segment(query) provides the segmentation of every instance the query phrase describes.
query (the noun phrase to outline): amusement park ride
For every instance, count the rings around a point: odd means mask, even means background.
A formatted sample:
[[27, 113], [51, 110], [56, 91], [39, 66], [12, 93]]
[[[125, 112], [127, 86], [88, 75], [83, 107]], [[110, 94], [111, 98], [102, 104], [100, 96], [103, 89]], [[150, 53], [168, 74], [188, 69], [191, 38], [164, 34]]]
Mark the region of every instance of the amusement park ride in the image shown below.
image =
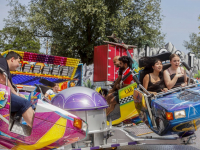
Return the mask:
[[[146, 91], [141, 82], [145, 74], [141, 69], [139, 73], [134, 72], [134, 67], [132, 71], [121, 80], [125, 80], [132, 73], [135, 83], [119, 90], [119, 104], [117, 104], [113, 112], [106, 116], [106, 109], [108, 105], [104, 97], [94, 90], [85, 87], [77, 86], [68, 88], [63, 90], [53, 97], [51, 101], [46, 102], [43, 94], [46, 87], [37, 84], [34, 90], [26, 91], [29, 95], [27, 99], [30, 100], [35, 107], [35, 114], [33, 126], [31, 130], [22, 119], [10, 113], [10, 89], [6, 86], [0, 84], [0, 94], [4, 93], [0, 102], [0, 146], [10, 149], [50, 149], [68, 145], [68, 148], [75, 150], [98, 149], [115, 147], [127, 145], [154, 144], [175, 145], [188, 144], [192, 143], [195, 137], [195, 132], [200, 125], [200, 89], [198, 81], [189, 76], [187, 87], [180, 87], [169, 90], [165, 93], [163, 92], [159, 93], [155, 96]], [[77, 62], [76, 65], [67, 65], [69, 58], [62, 58], [54, 63], [54, 60], [59, 59], [59, 57], [35, 54], [28, 55], [26, 52], [16, 52], [21, 55], [24, 61], [46, 62], [48, 64], [60, 65], [59, 70], [57, 75], [52, 75], [54, 66], [50, 69], [49, 74], [45, 74], [41, 71], [35, 75], [47, 77], [54, 77], [60, 79], [67, 78], [72, 80], [73, 76], [62, 76], [60, 69], [65, 68], [61, 66], [73, 67], [76, 68]], [[142, 130], [136, 127], [137, 125], [129, 127], [125, 125], [118, 126], [123, 121], [131, 118], [133, 121], [138, 119], [138, 115], [143, 122], [142, 125], [148, 128]], [[168, 52], [151, 57], [156, 57], [165, 62], [163, 68], [166, 69], [170, 66], [167, 62], [170, 54]], [[132, 58], [128, 48], [134, 48], [134, 46], [104, 41], [111, 46], [119, 46], [126, 50], [127, 55]], [[182, 65], [191, 73], [191, 68], [182, 61]], [[34, 76], [32, 69], [25, 75]], [[24, 70], [20, 70], [12, 74], [23, 74]], [[140, 67], [143, 67], [141, 62], [139, 62]], [[3, 56], [7, 55], [4, 52]]]

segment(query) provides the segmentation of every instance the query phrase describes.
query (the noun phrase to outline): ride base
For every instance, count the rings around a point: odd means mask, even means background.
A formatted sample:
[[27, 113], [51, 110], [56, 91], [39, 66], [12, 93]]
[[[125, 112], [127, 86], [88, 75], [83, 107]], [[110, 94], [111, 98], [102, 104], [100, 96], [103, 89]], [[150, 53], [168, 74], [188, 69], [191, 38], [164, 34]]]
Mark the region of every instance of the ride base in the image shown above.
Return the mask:
[[[184, 145], [193, 144], [195, 139], [196, 139], [196, 135], [194, 134], [190, 136], [182, 138], [181, 138], [176, 135], [160, 136], [156, 134], [151, 130], [144, 124], [142, 123], [138, 125], [133, 125], [131, 124], [120, 127], [116, 126], [111, 126], [109, 130], [105, 132], [94, 133], [92, 134], [89, 133], [85, 140], [83, 141], [79, 141], [71, 145], [72, 146], [71, 148], [67, 147], [67, 149], [76, 150], [89, 150], [100, 149], [117, 147], [131, 145], [138, 145], [136, 146], [148, 144], [149, 145]], [[92, 136], [92, 141], [91, 139]]]

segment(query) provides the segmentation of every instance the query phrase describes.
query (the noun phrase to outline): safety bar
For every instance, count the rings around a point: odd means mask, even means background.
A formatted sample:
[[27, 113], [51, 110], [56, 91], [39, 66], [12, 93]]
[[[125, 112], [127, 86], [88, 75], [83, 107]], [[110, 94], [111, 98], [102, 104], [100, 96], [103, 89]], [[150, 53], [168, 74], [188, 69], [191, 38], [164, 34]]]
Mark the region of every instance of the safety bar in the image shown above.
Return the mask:
[[182, 62], [182, 65], [190, 72], [189, 76], [188, 85], [190, 84], [191, 77], [192, 75], [192, 71], [190, 66], [189, 68], [189, 65], [184, 62]]
[[40, 91], [42, 100], [44, 100], [48, 102], [49, 103], [51, 103], [51, 101], [47, 98], [45, 96], [42, 92], [42, 90], [39, 85], [35, 84], [35, 85]]
[[196, 84], [189, 85], [184, 87], [179, 87], [171, 89], [166, 92], [161, 92], [155, 96], [158, 97], [168, 94], [181, 90], [192, 87], [199, 85], [200, 83], [196, 83]]
[[147, 94], [148, 94], [148, 98], [150, 96], [151, 97], [154, 95], [150, 93], [141, 85], [141, 83], [138, 79], [136, 75], [138, 75], [134, 73], [135, 68], [132, 70], [126, 75], [122, 78], [122, 82], [128, 78], [131, 74], [133, 75], [133, 79], [143, 91]]

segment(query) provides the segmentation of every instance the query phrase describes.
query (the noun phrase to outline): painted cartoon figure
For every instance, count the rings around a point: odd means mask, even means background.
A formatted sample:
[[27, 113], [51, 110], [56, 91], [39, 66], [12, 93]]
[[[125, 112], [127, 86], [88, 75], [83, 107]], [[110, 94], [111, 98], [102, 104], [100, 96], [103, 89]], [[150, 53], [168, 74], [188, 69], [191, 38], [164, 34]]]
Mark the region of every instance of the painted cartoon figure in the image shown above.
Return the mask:
[[6, 90], [1, 88], [0, 91], [0, 109], [4, 107], [5, 107], [5, 106], [7, 102], [8, 97], [7, 96], [7, 92], [5, 91]]

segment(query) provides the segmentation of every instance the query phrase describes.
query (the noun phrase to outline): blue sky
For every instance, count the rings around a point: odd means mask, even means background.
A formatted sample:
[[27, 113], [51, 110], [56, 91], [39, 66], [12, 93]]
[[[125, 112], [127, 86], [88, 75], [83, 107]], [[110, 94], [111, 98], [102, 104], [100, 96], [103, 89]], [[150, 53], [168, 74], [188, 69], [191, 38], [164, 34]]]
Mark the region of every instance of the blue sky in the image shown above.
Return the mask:
[[[200, 0], [161, 0], [161, 7], [162, 11], [161, 12], [164, 17], [162, 23], [162, 33], [166, 33], [165, 42], [166, 43], [171, 42], [177, 49], [182, 51], [187, 52], [184, 46], [183, 47], [183, 42], [184, 40], [189, 41], [189, 36], [192, 32], [197, 33], [199, 33], [200, 31], [197, 26], [200, 26], [200, 19], [198, 22], [198, 18], [200, 14]], [[5, 0], [1, 0], [0, 7], [1, 12], [0, 19], [0, 28], [1, 30], [4, 26], [3, 18], [6, 18], [8, 14], [8, 10], [11, 9], [7, 6], [7, 1]], [[28, 0], [19, 0], [19, 2], [26, 4], [27, 4]]]
[[165, 42], [171, 42], [176, 48], [177, 49], [186, 52], [186, 50], [184, 46], [183, 47], [183, 42], [184, 40], [189, 41], [189, 36], [192, 32], [197, 33], [199, 33], [200, 31], [197, 26], [200, 26], [200, 19], [198, 22], [198, 18], [200, 14], [200, 0], [161, 0], [162, 15], [164, 15], [165, 16], [162, 23], [162, 32], [167, 34], [166, 35]]

